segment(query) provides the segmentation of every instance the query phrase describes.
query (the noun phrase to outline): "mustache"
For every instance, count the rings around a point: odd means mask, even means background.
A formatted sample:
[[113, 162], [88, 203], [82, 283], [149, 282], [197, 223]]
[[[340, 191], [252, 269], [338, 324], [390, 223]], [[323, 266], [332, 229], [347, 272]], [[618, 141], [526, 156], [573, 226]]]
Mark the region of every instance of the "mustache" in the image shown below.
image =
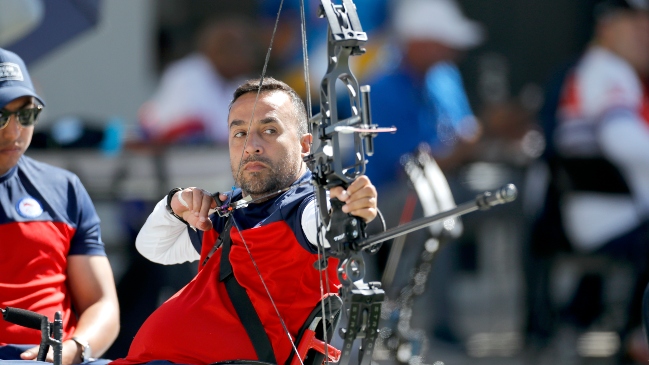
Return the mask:
[[272, 161], [268, 158], [260, 156], [250, 156], [241, 161], [242, 166], [248, 163], [253, 162], [260, 162], [265, 164], [269, 166], [273, 166], [273, 165]]

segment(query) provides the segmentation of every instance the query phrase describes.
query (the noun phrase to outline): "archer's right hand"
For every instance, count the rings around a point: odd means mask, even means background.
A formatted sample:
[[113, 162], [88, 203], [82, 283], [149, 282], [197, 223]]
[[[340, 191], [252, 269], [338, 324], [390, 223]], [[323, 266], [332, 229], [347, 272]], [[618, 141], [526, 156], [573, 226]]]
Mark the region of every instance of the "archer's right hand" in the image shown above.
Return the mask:
[[[171, 207], [175, 213], [183, 218], [190, 225], [203, 231], [207, 231], [213, 228], [212, 222], [208, 218], [209, 210], [217, 207], [217, 203], [208, 191], [194, 187], [190, 187], [176, 193], [172, 198], [171, 203]], [[219, 193], [219, 199], [224, 202], [228, 197]]]

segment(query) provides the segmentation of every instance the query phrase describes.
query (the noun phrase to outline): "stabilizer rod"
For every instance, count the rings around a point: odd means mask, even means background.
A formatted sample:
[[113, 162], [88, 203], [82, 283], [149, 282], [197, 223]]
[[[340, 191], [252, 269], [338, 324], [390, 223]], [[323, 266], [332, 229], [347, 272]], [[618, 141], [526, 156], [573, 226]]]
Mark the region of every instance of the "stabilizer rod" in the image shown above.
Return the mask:
[[472, 201], [467, 202], [447, 211], [439, 213], [435, 215], [418, 219], [364, 239], [358, 241], [352, 244], [352, 250], [366, 250], [378, 243], [418, 230], [438, 221], [454, 216], [458, 216], [472, 212], [476, 210], [487, 210], [494, 206], [511, 202], [515, 200], [518, 194], [517, 189], [514, 184], [508, 184], [493, 192], [486, 192], [479, 195]]

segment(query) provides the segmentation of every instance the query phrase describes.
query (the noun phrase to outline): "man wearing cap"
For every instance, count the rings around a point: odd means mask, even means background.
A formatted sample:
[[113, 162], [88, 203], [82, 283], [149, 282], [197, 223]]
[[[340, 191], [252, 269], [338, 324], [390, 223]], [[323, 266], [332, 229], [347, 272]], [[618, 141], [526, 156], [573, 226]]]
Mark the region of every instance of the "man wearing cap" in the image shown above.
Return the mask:
[[398, 131], [395, 135], [378, 136], [373, 159], [381, 161], [381, 166], [368, 165], [367, 174], [377, 187], [392, 181], [396, 171], [400, 169], [399, 159], [401, 155], [413, 152], [421, 142], [430, 144], [434, 155], [439, 157], [449, 155], [458, 142], [475, 140], [479, 133], [479, 127], [469, 105], [458, 69], [453, 63], [462, 52], [478, 45], [482, 40], [482, 29], [478, 24], [464, 17], [456, 3], [450, 0], [404, 0], [397, 2], [393, 20], [393, 28], [402, 52], [400, 62], [396, 63], [382, 76], [369, 83], [372, 87], [372, 116], [375, 123], [386, 126], [395, 125]]
[[[401, 0], [396, 2], [392, 20], [394, 33], [401, 51], [401, 58], [386, 72], [376, 80], [368, 82], [372, 88], [372, 120], [380, 126], [397, 126], [397, 133], [392, 135], [379, 135], [376, 140], [374, 156], [367, 166], [367, 175], [375, 185], [379, 194], [392, 197], [381, 201], [379, 207], [384, 214], [388, 225], [395, 226], [402, 217], [408, 215], [406, 202], [408, 190], [400, 160], [403, 155], [415, 152], [420, 144], [428, 144], [434, 157], [438, 160], [459, 151], [462, 144], [474, 142], [480, 136], [480, 128], [469, 105], [458, 68], [453, 63], [463, 52], [480, 44], [484, 35], [481, 26], [465, 17], [456, 3], [451, 0]], [[435, 294], [434, 310], [428, 311], [439, 321], [434, 326], [440, 337], [453, 341], [455, 337], [450, 329], [447, 296]], [[414, 261], [419, 249], [416, 244], [407, 244], [401, 259]], [[423, 230], [408, 235], [408, 242], [423, 243], [428, 238]], [[407, 272], [395, 274], [395, 284], [392, 289], [398, 289], [409, 276]], [[399, 265], [399, 270], [411, 270], [409, 265]], [[384, 251], [379, 251], [379, 261], [383, 257]]]
[[[78, 178], [72, 173], [34, 160], [23, 155], [31, 141], [35, 124], [44, 104], [35, 92], [24, 62], [16, 54], [0, 48], [0, 269], [0, 308], [11, 307], [33, 311], [46, 316], [53, 322], [55, 312], [60, 311], [63, 316], [63, 365], [87, 362], [105, 352], [117, 336], [119, 329], [119, 311], [112, 271], [101, 240], [99, 219], [88, 194]], [[40, 332], [0, 320], [0, 360], [32, 360], [36, 358], [41, 337]], [[51, 362], [53, 358], [50, 352], [47, 359]]]

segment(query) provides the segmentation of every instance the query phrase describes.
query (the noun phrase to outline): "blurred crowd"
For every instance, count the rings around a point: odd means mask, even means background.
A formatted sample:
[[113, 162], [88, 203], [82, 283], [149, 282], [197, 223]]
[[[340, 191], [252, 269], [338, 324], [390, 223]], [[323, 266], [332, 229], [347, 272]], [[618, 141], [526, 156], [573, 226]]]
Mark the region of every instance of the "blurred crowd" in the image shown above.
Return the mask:
[[[379, 192], [379, 204], [389, 228], [435, 211], [416, 188], [412, 160], [425, 175], [432, 169], [441, 171], [457, 204], [492, 186], [487, 175], [470, 175], [478, 167], [489, 166], [519, 182], [520, 198], [512, 210], [495, 211], [503, 226], [520, 226], [520, 252], [524, 289], [523, 346], [538, 351], [552, 344], [568, 328], [579, 335], [590, 332], [613, 332], [620, 343], [612, 355], [617, 363], [639, 363], [649, 359], [646, 337], [642, 331], [642, 299], [649, 277], [649, 0], [597, 0], [584, 10], [592, 15], [592, 36], [575, 57], [555, 66], [546, 84], [524, 89], [517, 96], [507, 91], [506, 61], [497, 55], [483, 58], [480, 91], [471, 95], [466, 89], [463, 59], [488, 41], [490, 29], [467, 16], [461, 3], [453, 0], [355, 0], [358, 16], [369, 39], [364, 56], [354, 57], [351, 66], [361, 84], [371, 85], [372, 121], [382, 127], [395, 126], [398, 133], [375, 138], [376, 149], [366, 171]], [[325, 22], [317, 17], [318, 0], [304, 0], [311, 90], [305, 88], [299, 0], [285, 0], [277, 23], [279, 1], [260, 1], [241, 11], [189, 16], [186, 23], [162, 24], [159, 36], [160, 76], [156, 91], [139, 110], [137, 131], [124, 146], [223, 146], [227, 144], [227, 112], [233, 90], [245, 80], [265, 74], [285, 81], [306, 98], [309, 92], [314, 101], [311, 113], [318, 113], [319, 83], [327, 68]], [[467, 340], [452, 304], [452, 278], [460, 271], [476, 265], [476, 221], [466, 220], [463, 240], [452, 228], [409, 235], [400, 255], [402, 262], [386, 291], [393, 298], [412, 285], [413, 267], [425, 252], [435, 256], [427, 285], [417, 300], [431, 312], [422, 314], [418, 324], [429, 339], [463, 349]], [[159, 294], [147, 293], [147, 302], [135, 300], [144, 288], [150, 291], [163, 285], [148, 286], [145, 282], [168, 281], [179, 289], [189, 274], [166, 274], [136, 259], [117, 287], [123, 314], [121, 335], [106, 357], [122, 357], [133, 332], [158, 303]], [[70, 146], [102, 148], [109, 130], [86, 130], [74, 141], [61, 140], [54, 130], [34, 139], [35, 147]], [[380, 279], [397, 242], [387, 243], [369, 260], [369, 274]], [[559, 266], [570, 273], [569, 293], [557, 300]], [[426, 244], [432, 238], [447, 244], [431, 250]], [[182, 28], [182, 46], [171, 33]], [[615, 281], [618, 268], [624, 271], [623, 284]], [[3, 35], [3, 13], [0, 9], [0, 41]], [[346, 99], [337, 101], [343, 110], [348, 108]], [[396, 353], [399, 345], [387, 344]]]

